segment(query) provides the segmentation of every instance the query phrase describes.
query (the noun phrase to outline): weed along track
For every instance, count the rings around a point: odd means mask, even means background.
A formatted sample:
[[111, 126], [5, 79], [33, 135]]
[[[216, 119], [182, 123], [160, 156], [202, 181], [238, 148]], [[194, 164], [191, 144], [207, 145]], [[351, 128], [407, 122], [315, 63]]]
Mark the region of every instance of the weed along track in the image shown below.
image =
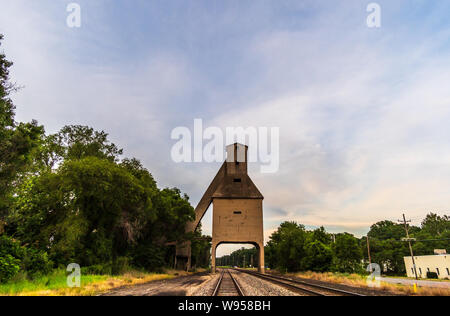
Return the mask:
[[216, 286], [215, 288], [212, 296], [244, 296], [244, 294], [237, 281], [230, 270], [226, 269], [227, 270], [222, 270]]

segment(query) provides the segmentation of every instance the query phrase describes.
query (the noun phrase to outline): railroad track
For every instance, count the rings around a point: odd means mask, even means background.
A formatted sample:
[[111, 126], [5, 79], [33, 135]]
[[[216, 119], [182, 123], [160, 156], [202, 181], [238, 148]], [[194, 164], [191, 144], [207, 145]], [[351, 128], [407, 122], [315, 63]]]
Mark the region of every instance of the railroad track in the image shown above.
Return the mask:
[[230, 271], [231, 270], [225, 269], [227, 270], [222, 270], [218, 281], [212, 296], [244, 296], [244, 294], [242, 290]]
[[247, 270], [235, 269], [240, 272], [245, 273], [266, 280], [270, 282], [281, 286], [298, 293], [302, 294], [306, 294], [312, 296], [365, 296], [361, 294], [320, 285], [309, 283], [304, 281], [296, 280], [278, 276], [269, 275]]

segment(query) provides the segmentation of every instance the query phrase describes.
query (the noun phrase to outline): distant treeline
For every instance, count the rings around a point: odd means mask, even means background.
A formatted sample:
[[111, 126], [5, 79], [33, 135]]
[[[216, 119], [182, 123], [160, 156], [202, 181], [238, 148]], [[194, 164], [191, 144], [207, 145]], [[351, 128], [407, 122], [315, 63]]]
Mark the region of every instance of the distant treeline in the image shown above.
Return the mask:
[[228, 255], [216, 258], [216, 266], [222, 266], [235, 267], [235, 266], [244, 268], [253, 267], [258, 267], [258, 252], [257, 248], [246, 249], [245, 247], [235, 251]]
[[108, 135], [85, 126], [65, 126], [59, 133], [48, 135], [37, 122], [21, 123], [15, 121], [15, 107], [9, 95], [16, 88], [9, 80], [9, 69], [12, 65], [2, 53], [0, 59], [0, 283], [8, 281], [18, 275], [31, 277], [47, 273], [56, 268], [63, 268], [72, 263], [81, 264], [85, 272], [102, 273], [119, 273], [129, 267], [152, 270], [174, 265], [174, 247], [166, 246], [168, 242], [192, 240], [193, 264], [199, 266], [209, 266], [209, 260], [210, 238], [202, 237], [200, 230], [193, 234], [185, 234], [185, 223], [194, 219], [195, 214], [187, 196], [176, 189], [159, 189], [150, 172], [136, 159], [121, 159], [122, 150], [108, 140]]
[[[277, 231], [272, 234], [269, 241], [265, 247], [265, 263], [269, 268], [292, 272], [305, 271], [323, 272], [328, 271], [350, 273], [363, 273], [369, 263], [368, 257], [367, 236], [359, 238], [347, 233], [333, 234], [327, 233], [323, 227], [312, 231], [305, 230], [305, 226], [292, 222], [286, 222], [281, 224]], [[404, 225], [390, 221], [383, 221], [372, 225], [368, 234], [370, 247], [371, 262], [379, 264], [385, 273], [395, 275], [401, 275], [405, 273], [404, 256], [410, 256], [408, 243], [402, 240], [406, 235]], [[450, 250], [450, 217], [446, 215], [442, 216], [430, 213], [423, 221], [420, 227], [412, 226], [408, 227], [411, 238], [417, 239], [413, 243], [414, 255], [434, 255], [434, 249], [445, 249]], [[251, 262], [257, 259], [257, 249], [241, 249], [229, 255], [217, 259], [217, 265], [246, 267], [250, 266]], [[253, 266], [257, 265], [256, 260]]]

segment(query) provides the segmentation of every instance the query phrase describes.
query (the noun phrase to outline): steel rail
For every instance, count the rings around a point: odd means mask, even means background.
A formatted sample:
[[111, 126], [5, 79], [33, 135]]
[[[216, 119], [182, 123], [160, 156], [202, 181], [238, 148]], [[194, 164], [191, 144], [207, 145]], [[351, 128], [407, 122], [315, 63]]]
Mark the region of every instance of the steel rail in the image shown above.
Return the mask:
[[225, 270], [222, 270], [212, 296], [218, 296], [221, 288], [225, 273], [227, 273], [229, 276], [232, 282], [237, 293], [237, 296], [244, 296], [243, 290], [242, 290], [237, 281], [233, 276], [229, 269]]
[[212, 296], [218, 296], [218, 293], [223, 279], [224, 271], [225, 270], [222, 270], [217, 283]]
[[238, 293], [238, 296], [245, 296], [244, 293], [239, 285], [237, 281], [233, 276], [231, 272], [228, 269], [227, 271], [229, 274], [233, 282]]
[[330, 296], [323, 293], [310, 289], [305, 288], [300, 286], [301, 285], [324, 291], [347, 296], [365, 296], [365, 295], [353, 292], [338, 289], [316, 284], [309, 283], [304, 281], [290, 279], [288, 278], [270, 275], [262, 274], [257, 272], [249, 271], [238, 269], [235, 270], [252, 275], [269, 281], [287, 287], [310, 294], [317, 296]]

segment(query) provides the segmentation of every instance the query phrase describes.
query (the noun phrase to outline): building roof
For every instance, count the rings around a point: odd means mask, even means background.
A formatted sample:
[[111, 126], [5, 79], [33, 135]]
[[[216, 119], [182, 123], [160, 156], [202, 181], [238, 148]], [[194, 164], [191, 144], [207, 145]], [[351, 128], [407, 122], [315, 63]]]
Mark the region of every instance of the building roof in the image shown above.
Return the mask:
[[259, 199], [263, 199], [264, 197], [250, 178], [247, 174], [243, 175], [234, 175], [236, 176], [229, 175], [225, 176], [222, 180], [220, 184], [212, 196], [212, 198], [238, 198]]

